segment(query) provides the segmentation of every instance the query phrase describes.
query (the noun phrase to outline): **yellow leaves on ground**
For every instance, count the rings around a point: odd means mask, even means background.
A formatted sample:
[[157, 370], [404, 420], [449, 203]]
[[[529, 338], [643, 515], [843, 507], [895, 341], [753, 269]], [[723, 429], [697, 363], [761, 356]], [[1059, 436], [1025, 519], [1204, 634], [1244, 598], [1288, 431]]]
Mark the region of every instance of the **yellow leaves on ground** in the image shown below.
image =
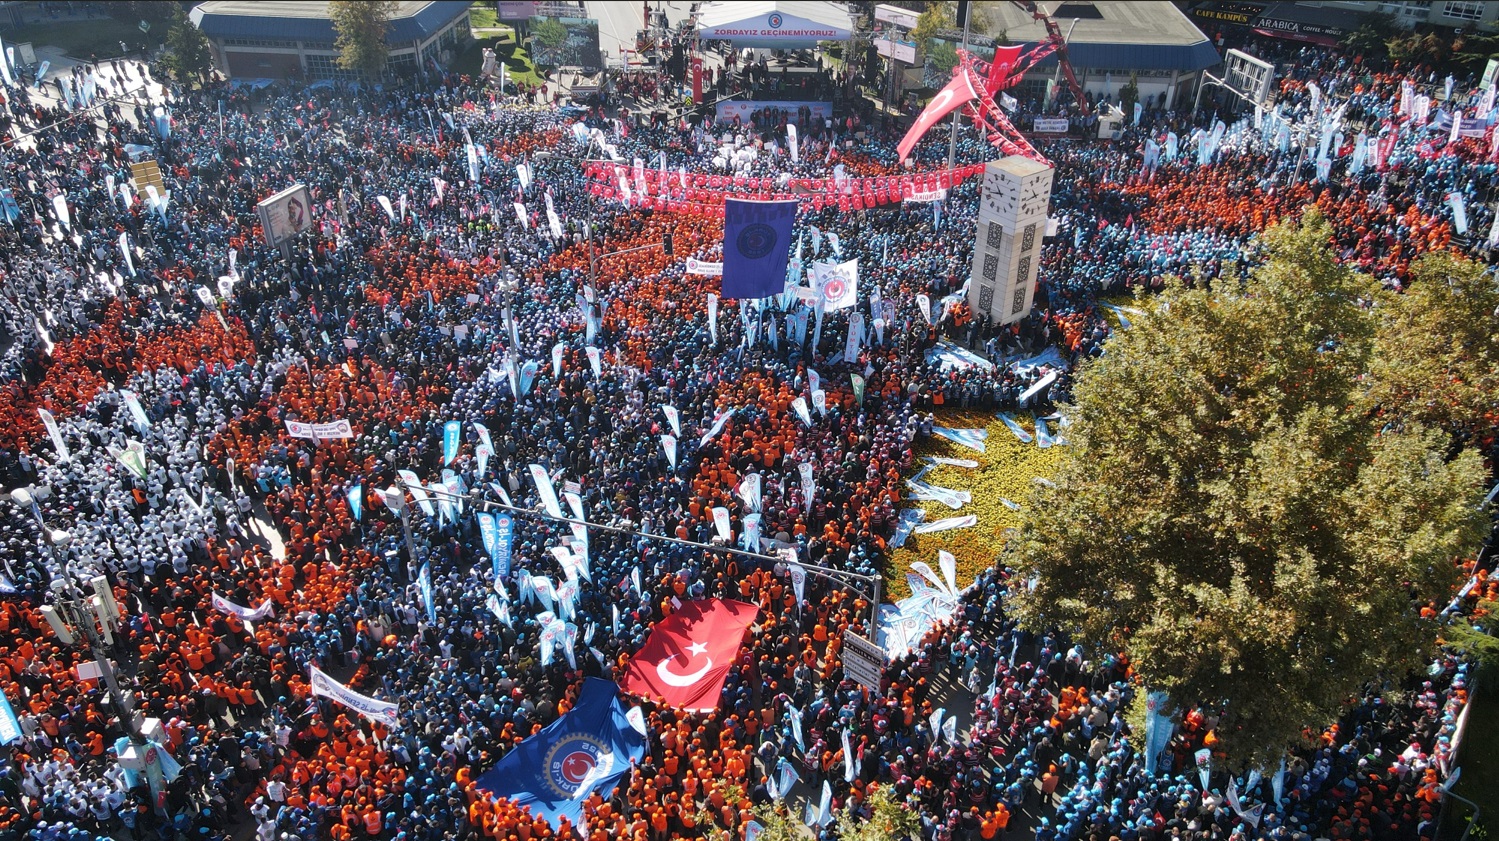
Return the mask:
[[[956, 559], [958, 587], [965, 587], [993, 562], [1005, 544], [1007, 530], [1018, 527], [1021, 512], [1010, 510], [1001, 500], [1006, 499], [1023, 507], [1029, 503], [1034, 476], [1049, 479], [1055, 475], [1067, 448], [1058, 445], [1044, 450], [1035, 443], [1022, 444], [993, 412], [944, 408], [935, 412], [935, 424], [952, 428], [986, 428], [989, 433], [984, 454], [936, 436], [917, 446], [914, 473], [926, 465], [923, 455], [978, 461], [978, 468], [937, 465], [922, 480], [937, 487], [970, 491], [973, 501], [954, 512], [940, 502], [907, 500], [907, 489], [902, 489], [902, 508], [925, 508], [928, 522], [954, 516], [975, 515], [979, 521], [974, 527], [909, 536], [901, 548], [888, 553], [885, 570], [887, 598], [892, 601], [911, 595], [905, 577], [913, 561], [925, 561], [936, 570], [938, 550], [950, 551]], [[1034, 435], [1034, 421], [1028, 414], [1012, 415], [1021, 426]], [[1047, 425], [1053, 436], [1065, 434], [1054, 421]]]

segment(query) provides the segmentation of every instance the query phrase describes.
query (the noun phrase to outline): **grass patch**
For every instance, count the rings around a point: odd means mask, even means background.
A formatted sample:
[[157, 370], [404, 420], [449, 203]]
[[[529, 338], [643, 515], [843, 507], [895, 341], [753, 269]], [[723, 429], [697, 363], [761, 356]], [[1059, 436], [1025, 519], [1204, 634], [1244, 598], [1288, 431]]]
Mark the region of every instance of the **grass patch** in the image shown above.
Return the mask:
[[48, 46], [60, 48], [69, 56], [78, 59], [87, 59], [92, 55], [100, 59], [118, 58], [122, 55], [119, 44], [123, 40], [133, 54], [143, 42], [153, 50], [161, 45], [169, 27], [166, 23], [153, 23], [149, 32], [142, 33], [137, 27], [102, 17], [94, 20], [45, 22], [17, 28], [7, 27], [2, 31], [6, 44], [30, 42], [37, 47]]
[[497, 16], [497, 8], [493, 2], [474, 2], [469, 11], [470, 25], [471, 29], [489, 29], [501, 26]]
[[507, 79], [513, 83], [522, 83], [534, 86], [546, 83], [547, 79], [537, 73], [525, 48], [515, 45], [511, 40], [510, 34], [500, 36], [475, 39], [464, 52], [454, 60], [453, 69], [456, 73], [477, 76], [482, 68], [483, 48], [488, 47], [494, 49], [498, 61], [507, 65]]
[[[972, 501], [956, 511], [937, 501], [903, 501], [903, 508], [925, 508], [928, 522], [951, 516], [976, 515], [979, 521], [974, 527], [910, 536], [902, 547], [887, 554], [884, 571], [889, 600], [895, 601], [911, 594], [904, 576], [913, 561], [925, 561], [936, 570], [938, 550], [950, 551], [957, 561], [958, 587], [964, 587], [991, 565], [1005, 545], [1006, 531], [1020, 525], [1020, 512], [1012, 511], [1000, 501], [1002, 497], [1023, 506], [1030, 497], [1034, 477], [1051, 478], [1065, 453], [1065, 447], [1056, 446], [1046, 449], [1020, 442], [994, 413], [976, 410], [945, 409], [935, 412], [936, 425], [952, 428], [985, 428], [989, 433], [984, 454], [936, 436], [916, 446], [916, 471], [925, 465], [920, 456], [935, 456], [978, 461], [977, 469], [939, 465], [925, 475], [924, 481], [934, 486], [971, 492]], [[1016, 418], [1027, 431], [1034, 433], [1034, 422], [1025, 414]], [[1059, 432], [1053, 424], [1051, 434]]]

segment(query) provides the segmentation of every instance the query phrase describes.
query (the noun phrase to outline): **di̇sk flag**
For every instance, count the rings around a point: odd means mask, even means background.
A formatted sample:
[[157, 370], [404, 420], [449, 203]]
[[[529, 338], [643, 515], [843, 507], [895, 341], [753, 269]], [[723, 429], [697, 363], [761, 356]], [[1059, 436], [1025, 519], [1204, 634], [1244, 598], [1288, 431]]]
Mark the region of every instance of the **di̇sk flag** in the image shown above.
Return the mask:
[[520, 744], [489, 771], [475, 780], [478, 787], [496, 796], [504, 797], [546, 819], [555, 830], [561, 817], [566, 817], [576, 827], [581, 819], [583, 802], [595, 792], [610, 798], [620, 780], [644, 754], [645, 739], [643, 728], [637, 729], [618, 699], [619, 688], [611, 682], [597, 678], [586, 678], [575, 707], [535, 735]]
[[673, 614], [655, 625], [645, 645], [633, 658], [622, 683], [624, 691], [643, 696], [663, 699], [667, 705], [694, 712], [707, 712], [717, 708], [724, 680], [737, 655], [745, 631], [754, 621], [758, 612], [757, 606], [737, 601], [709, 599], [686, 602]]

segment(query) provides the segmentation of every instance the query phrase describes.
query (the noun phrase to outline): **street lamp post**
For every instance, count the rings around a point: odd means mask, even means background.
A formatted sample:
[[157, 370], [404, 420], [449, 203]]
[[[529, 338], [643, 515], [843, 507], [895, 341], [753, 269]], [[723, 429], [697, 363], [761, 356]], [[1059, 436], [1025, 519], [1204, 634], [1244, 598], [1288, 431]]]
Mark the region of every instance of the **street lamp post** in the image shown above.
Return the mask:
[[394, 486], [380, 491], [384, 503], [400, 517], [406, 546], [408, 553], [408, 562], [407, 567], [408, 581], [416, 581], [416, 557], [410, 519], [410, 508], [406, 501], [404, 490]]
[[[109, 651], [119, 627], [121, 613], [106, 576], [94, 575], [86, 584], [93, 591], [90, 595], [75, 576], [68, 559], [62, 553], [74, 539], [66, 530], [45, 528], [44, 537], [54, 567], [51, 585], [51, 603], [41, 607], [42, 614], [61, 643], [71, 647], [81, 641], [88, 648], [109, 701], [129, 742], [129, 747], [119, 751], [120, 766], [145, 774], [156, 808], [159, 812], [165, 809], [164, 786], [165, 781], [159, 753], [162, 748], [151, 739], [138, 720], [131, 698], [119, 685]], [[148, 728], [160, 724], [148, 719]]]

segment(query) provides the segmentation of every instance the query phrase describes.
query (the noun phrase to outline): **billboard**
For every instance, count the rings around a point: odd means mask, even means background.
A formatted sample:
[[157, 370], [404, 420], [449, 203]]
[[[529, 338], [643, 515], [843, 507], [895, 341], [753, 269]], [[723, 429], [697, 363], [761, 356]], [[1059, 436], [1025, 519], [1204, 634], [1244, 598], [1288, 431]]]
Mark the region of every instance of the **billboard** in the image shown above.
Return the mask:
[[578, 67], [587, 70], [596, 70], [602, 68], [598, 19], [565, 17], [553, 18], [532, 17], [531, 22], [531, 58], [536, 65], [550, 67]]
[[508, 21], [518, 21], [527, 20], [536, 15], [536, 3], [532, 0], [499, 0], [497, 7], [497, 16], [499, 20]]
[[312, 226], [310, 198], [305, 184], [296, 184], [260, 202], [257, 207], [266, 243], [274, 248], [279, 246]]
[[909, 64], [914, 64], [916, 60], [916, 42], [891, 40], [887, 37], [873, 42], [879, 55]]
[[755, 112], [768, 108], [780, 109], [787, 112], [787, 122], [796, 123], [800, 119], [799, 112], [802, 107], [808, 107], [812, 119], [831, 120], [833, 112], [832, 103], [828, 102], [798, 101], [751, 101], [730, 100], [718, 102], [715, 106], [717, 120], [731, 120], [737, 117], [743, 122], [748, 122]]
[[919, 13], [887, 4], [882, 4], [875, 7], [874, 16], [876, 21], [889, 23], [908, 30], [916, 28], [919, 21]]

